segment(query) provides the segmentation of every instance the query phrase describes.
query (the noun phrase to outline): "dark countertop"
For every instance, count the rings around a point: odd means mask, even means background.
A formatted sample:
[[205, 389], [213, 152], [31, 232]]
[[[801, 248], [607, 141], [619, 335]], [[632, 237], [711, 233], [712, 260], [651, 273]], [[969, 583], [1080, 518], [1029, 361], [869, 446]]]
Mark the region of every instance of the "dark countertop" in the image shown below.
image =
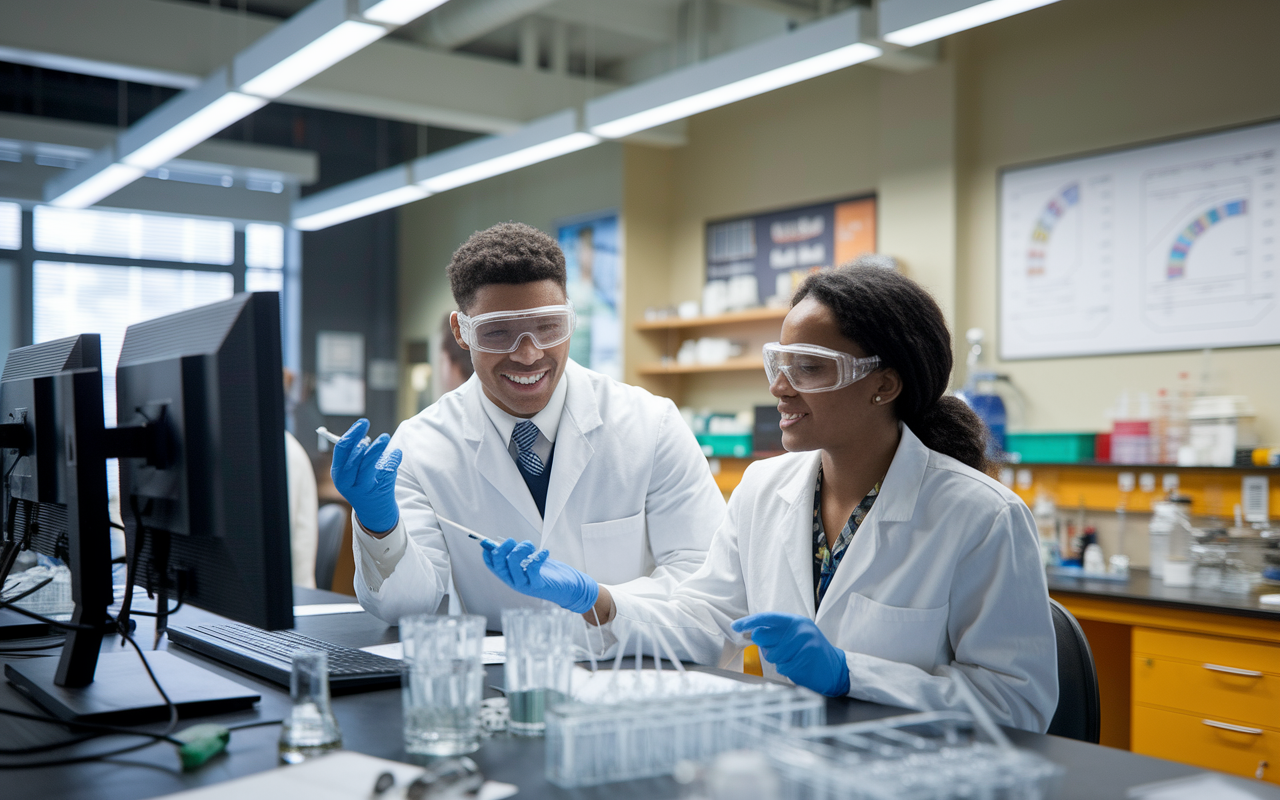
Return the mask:
[[1280, 593], [1280, 587], [1262, 585], [1246, 595], [1226, 593], [1216, 590], [1192, 587], [1168, 587], [1159, 579], [1152, 578], [1147, 569], [1132, 569], [1127, 582], [1056, 576], [1051, 574], [1047, 576], [1049, 592], [1057, 594], [1076, 594], [1095, 598], [1131, 602], [1179, 609], [1267, 619], [1280, 623], [1280, 606], [1263, 606], [1258, 599], [1261, 594]]
[[[173, 747], [160, 745], [108, 760], [57, 768], [25, 769], [0, 772], [0, 796], [39, 797], [45, 800], [136, 800], [215, 784], [229, 779], [268, 770], [277, 765], [278, 724], [235, 731], [226, 752], [192, 774], [180, 772]], [[1195, 767], [1053, 736], [1007, 730], [1012, 741], [1067, 768], [1066, 778], [1054, 796], [1058, 800], [1122, 799], [1134, 785], [1205, 774]], [[545, 740], [501, 735], [486, 740], [474, 758], [489, 777], [521, 786], [518, 797], [530, 800], [674, 800], [683, 795], [671, 778], [650, 779], [563, 791], [545, 781]], [[334, 697], [333, 706], [347, 749], [400, 761], [414, 761], [402, 749], [401, 691], [391, 689]], [[316, 637], [355, 646], [396, 640], [396, 630], [364, 613], [299, 618], [298, 629]], [[176, 647], [175, 654], [262, 693], [262, 701], [254, 709], [216, 718], [227, 725], [281, 719], [289, 710], [289, 694], [281, 688]], [[0, 715], [0, 741], [9, 747], [63, 740], [67, 733], [59, 728]], [[833, 724], [871, 719], [902, 713], [902, 709], [843, 698], [828, 700], [828, 722]], [[103, 751], [136, 740], [113, 736], [50, 753], [42, 757], [68, 757]], [[0, 708], [31, 710], [9, 685], [0, 682]], [[1232, 778], [1233, 782], [1262, 797], [1280, 799], [1280, 789], [1263, 783]], [[351, 602], [349, 597], [314, 591], [294, 593], [300, 602]], [[489, 666], [488, 684], [501, 686], [502, 666]], [[184, 609], [179, 615], [204, 616], [198, 609]], [[119, 649], [118, 641], [104, 643], [104, 652]], [[148, 634], [141, 619], [139, 634]]]

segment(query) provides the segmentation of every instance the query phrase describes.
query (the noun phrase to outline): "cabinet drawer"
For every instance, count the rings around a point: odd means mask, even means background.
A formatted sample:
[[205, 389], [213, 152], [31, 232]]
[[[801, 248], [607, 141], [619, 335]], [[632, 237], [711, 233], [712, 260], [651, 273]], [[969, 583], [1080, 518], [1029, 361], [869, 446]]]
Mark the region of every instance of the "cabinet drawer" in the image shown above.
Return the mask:
[[1253, 723], [1280, 728], [1280, 676], [1210, 662], [1196, 663], [1134, 655], [1132, 667], [1132, 702], [1166, 707], [1234, 722]]
[[1132, 651], [1138, 654], [1177, 659], [1198, 663], [1209, 663], [1230, 667], [1280, 675], [1280, 646], [1219, 637], [1181, 633], [1138, 627], [1133, 628]]
[[1187, 764], [1253, 778], [1258, 776], [1273, 783], [1280, 783], [1280, 732], [1255, 726], [1243, 726], [1245, 731], [1235, 731], [1211, 725], [1205, 721], [1229, 724], [1211, 718], [1136, 705], [1133, 709], [1131, 744], [1133, 752], [1172, 760]]

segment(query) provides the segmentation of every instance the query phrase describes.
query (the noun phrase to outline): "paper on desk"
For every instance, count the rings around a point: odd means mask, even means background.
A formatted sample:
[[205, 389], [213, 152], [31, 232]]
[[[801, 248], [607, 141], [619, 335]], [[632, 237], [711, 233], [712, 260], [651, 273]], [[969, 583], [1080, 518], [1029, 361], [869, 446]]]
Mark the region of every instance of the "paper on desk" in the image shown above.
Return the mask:
[[[482, 663], [486, 665], [505, 664], [505, 639], [501, 636], [485, 636], [482, 648]], [[368, 646], [360, 649], [376, 655], [403, 661], [403, 647], [401, 641], [387, 644]]]
[[1259, 800], [1260, 796], [1247, 788], [1245, 781], [1211, 773], [1206, 773], [1183, 778], [1136, 786], [1129, 789], [1126, 796], [1132, 800], [1203, 800], [1208, 797], [1217, 800]]
[[[185, 800], [222, 800], [227, 797], [234, 797], [238, 800], [278, 800], [282, 797], [305, 797], [309, 800], [349, 800], [369, 797], [377, 777], [384, 772], [392, 772], [398, 787], [405, 787], [424, 772], [421, 767], [345, 751], [341, 751], [297, 765], [281, 767], [254, 775], [166, 796], [170, 798]], [[517, 794], [518, 786], [487, 780], [477, 796], [482, 800], [500, 800]], [[389, 791], [384, 797], [392, 798], [400, 796]]]
[[295, 617], [352, 613], [363, 612], [363, 607], [358, 603], [333, 603], [331, 604], [318, 604], [294, 605], [293, 612]]

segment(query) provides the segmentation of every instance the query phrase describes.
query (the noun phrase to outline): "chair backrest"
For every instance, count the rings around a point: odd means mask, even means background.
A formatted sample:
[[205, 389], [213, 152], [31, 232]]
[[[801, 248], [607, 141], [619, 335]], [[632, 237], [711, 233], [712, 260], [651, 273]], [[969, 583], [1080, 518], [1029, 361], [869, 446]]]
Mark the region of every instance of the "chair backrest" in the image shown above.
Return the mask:
[[317, 516], [318, 538], [315, 577], [317, 588], [328, 590], [332, 589], [335, 569], [342, 543], [344, 528], [349, 511], [345, 505], [338, 503], [329, 503], [319, 507]]
[[1080, 625], [1071, 613], [1055, 600], [1050, 599], [1057, 647], [1059, 694], [1058, 704], [1047, 733], [1097, 744], [1100, 738], [1100, 702], [1096, 668], [1088, 642]]

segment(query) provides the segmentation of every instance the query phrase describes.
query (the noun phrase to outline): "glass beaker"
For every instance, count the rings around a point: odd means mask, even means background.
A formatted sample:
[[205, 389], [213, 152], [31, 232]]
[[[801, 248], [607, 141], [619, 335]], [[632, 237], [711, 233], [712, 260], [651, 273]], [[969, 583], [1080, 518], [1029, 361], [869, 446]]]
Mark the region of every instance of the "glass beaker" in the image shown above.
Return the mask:
[[404, 674], [402, 678], [403, 731], [406, 751], [415, 754], [438, 756], [458, 755], [476, 751], [480, 742], [480, 712], [485, 674], [481, 656], [487, 618], [476, 615], [446, 616], [419, 614], [400, 619], [400, 632], [404, 652]]
[[562, 608], [546, 609], [517, 608], [503, 610], [502, 617], [506, 654], [504, 669], [505, 689], [510, 715], [509, 730], [514, 734], [540, 736], [545, 732], [544, 710], [569, 695], [574, 658], [574, 633], [582, 623], [579, 616]]
[[292, 709], [282, 728], [279, 744], [280, 760], [285, 763], [295, 764], [340, 748], [342, 744], [341, 734], [331, 707], [328, 677], [327, 653], [318, 650], [302, 649], [293, 653], [290, 683]]

